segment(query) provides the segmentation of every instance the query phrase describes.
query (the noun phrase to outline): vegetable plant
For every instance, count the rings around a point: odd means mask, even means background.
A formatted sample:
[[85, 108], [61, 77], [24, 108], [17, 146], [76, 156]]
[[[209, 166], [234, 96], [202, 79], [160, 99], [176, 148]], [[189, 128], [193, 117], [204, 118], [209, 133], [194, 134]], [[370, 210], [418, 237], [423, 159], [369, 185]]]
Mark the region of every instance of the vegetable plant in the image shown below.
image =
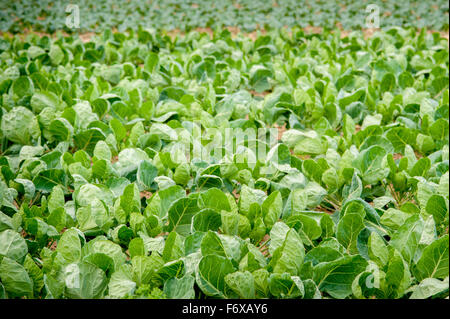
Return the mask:
[[255, 39], [223, 29], [208, 33], [193, 31], [180, 36], [140, 27], [126, 32], [106, 30], [85, 43], [77, 36], [2, 35], [0, 45], [0, 298], [443, 298], [448, 297], [449, 259], [449, 77], [448, 41], [438, 33], [429, 33], [424, 29], [391, 27], [365, 38], [359, 30], [344, 35], [338, 30], [311, 34], [298, 27], [257, 32]]

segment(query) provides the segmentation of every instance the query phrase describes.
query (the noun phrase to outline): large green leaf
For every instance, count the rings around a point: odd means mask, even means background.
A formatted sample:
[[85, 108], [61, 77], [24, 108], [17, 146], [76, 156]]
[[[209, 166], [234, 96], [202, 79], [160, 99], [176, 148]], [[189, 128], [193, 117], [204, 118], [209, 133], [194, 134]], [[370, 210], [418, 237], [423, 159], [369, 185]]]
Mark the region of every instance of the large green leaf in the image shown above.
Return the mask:
[[81, 299], [93, 299], [101, 297], [107, 285], [107, 281], [105, 273], [100, 269], [89, 263], [81, 262], [83, 263], [72, 263], [66, 266], [64, 270], [65, 291], [64, 295], [70, 298]]
[[228, 293], [226, 289], [225, 279], [226, 275], [234, 272], [234, 268], [230, 260], [224, 257], [215, 255], [209, 255], [202, 257], [198, 265], [198, 269], [196, 271], [196, 281], [198, 285], [205, 295], [215, 297], [223, 298], [227, 297]]
[[28, 252], [28, 248], [25, 239], [21, 237], [18, 233], [10, 229], [0, 232], [0, 256], [7, 257], [20, 263], [22, 263], [25, 257]]
[[168, 231], [174, 230], [180, 234], [185, 236], [189, 234], [191, 230], [191, 224], [193, 216], [199, 211], [197, 204], [197, 198], [192, 198], [189, 197], [185, 198], [181, 198], [174, 202], [170, 207], [168, 213], [169, 220]]
[[33, 297], [33, 281], [29, 276], [26, 270], [22, 265], [11, 259], [7, 257], [3, 257], [2, 261], [0, 263], [0, 278], [5, 288], [6, 292], [13, 296], [20, 297]]
[[351, 294], [351, 286], [354, 278], [366, 268], [367, 263], [361, 256], [357, 255], [355, 256], [348, 256], [342, 257], [334, 261], [319, 263], [313, 270], [313, 278], [320, 290], [327, 293], [334, 298], [345, 298]]
[[419, 280], [430, 277], [431, 278], [437, 278], [442, 279], [448, 277], [449, 269], [449, 236], [448, 234], [435, 241], [428, 246], [423, 250], [421, 258], [417, 261], [416, 268], [418, 273], [417, 277]]

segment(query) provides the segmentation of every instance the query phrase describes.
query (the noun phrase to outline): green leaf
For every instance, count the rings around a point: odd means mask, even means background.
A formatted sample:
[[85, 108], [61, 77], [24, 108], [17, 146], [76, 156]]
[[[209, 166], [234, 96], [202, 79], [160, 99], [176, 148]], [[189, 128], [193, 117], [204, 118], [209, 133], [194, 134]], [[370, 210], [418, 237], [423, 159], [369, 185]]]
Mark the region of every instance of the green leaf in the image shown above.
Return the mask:
[[302, 265], [305, 253], [304, 247], [299, 235], [294, 229], [290, 229], [286, 234], [286, 236], [281, 246], [275, 249], [271, 260], [269, 265], [273, 270], [274, 273], [284, 273], [286, 272], [294, 276], [298, 274]]
[[303, 297], [305, 293], [305, 289], [303, 283], [298, 276], [290, 276], [287, 272], [282, 274], [271, 274], [269, 278], [269, 285], [270, 293], [274, 296], [278, 298], [299, 298]]
[[388, 263], [389, 253], [388, 249], [384, 241], [380, 235], [375, 232], [372, 232], [369, 237], [368, 244], [368, 252], [370, 259], [374, 261], [381, 267], [385, 266]]
[[264, 201], [262, 205], [262, 211], [264, 220], [264, 224], [269, 228], [270, 228], [277, 222], [280, 217], [282, 212], [283, 204], [281, 195], [279, 191], [275, 191], [267, 197]]
[[429, 131], [431, 135], [434, 140], [448, 140], [449, 132], [449, 123], [447, 120], [440, 118], [442, 119], [438, 119], [429, 127]]
[[218, 235], [216, 233], [209, 231], [203, 238], [201, 242], [201, 251], [203, 256], [211, 255], [215, 255], [225, 257], [229, 257], [222, 241]]
[[344, 246], [348, 253], [352, 254], [356, 254], [358, 251], [356, 246], [357, 240], [359, 234], [365, 227], [363, 220], [359, 214], [347, 213], [342, 218], [339, 222], [337, 226], [336, 237], [340, 243]]
[[435, 241], [428, 246], [423, 250], [421, 258], [417, 261], [416, 268], [418, 272], [417, 277], [420, 280], [427, 278], [435, 278], [442, 279], [448, 277], [449, 271], [449, 236], [448, 234]]
[[227, 297], [228, 293], [226, 289], [225, 277], [226, 275], [234, 272], [234, 268], [230, 260], [224, 257], [215, 255], [209, 255], [202, 257], [198, 265], [198, 269], [196, 271], [196, 282], [199, 287], [205, 295], [213, 297], [223, 298]]
[[172, 278], [167, 281], [164, 285], [164, 292], [168, 298], [175, 299], [194, 299], [195, 295], [194, 287], [195, 279], [193, 276], [187, 275], [181, 278]]
[[388, 268], [386, 272], [385, 281], [386, 283], [385, 292], [388, 298], [399, 298], [404, 295], [407, 288], [410, 284], [411, 276], [408, 265], [403, 259], [401, 255], [398, 251], [394, 250], [390, 253]]
[[225, 277], [225, 282], [240, 298], [249, 299], [255, 298], [255, 293], [254, 280], [252, 274], [247, 271], [244, 272], [238, 271], [233, 273], [227, 274]]
[[55, 45], [51, 45], [50, 49], [49, 54], [50, 59], [53, 65], [60, 65], [64, 57], [64, 54], [62, 50], [59, 46], [54, 44]]
[[132, 266], [128, 264], [124, 264], [112, 274], [112, 275], [108, 285], [109, 296], [116, 298], [122, 298], [126, 296], [131, 296], [134, 292], [136, 288], [136, 283], [132, 279]]
[[223, 192], [219, 189], [215, 188], [211, 188], [206, 191], [201, 193], [200, 197], [201, 197], [203, 205], [208, 208], [214, 209], [219, 211], [222, 210], [230, 211], [231, 209], [229, 201], [227, 197], [224, 192]]
[[72, 228], [64, 232], [59, 241], [56, 250], [66, 264], [76, 262], [80, 260], [81, 256], [81, 243], [77, 229]]
[[408, 212], [404, 212], [404, 211], [392, 208], [390, 208], [384, 212], [380, 219], [380, 223], [385, 226], [389, 227], [395, 230], [396, 230], [403, 225], [406, 220], [412, 216], [412, 214]]
[[193, 216], [192, 223], [192, 231], [200, 231], [207, 232], [208, 230], [217, 231], [222, 224], [221, 215], [213, 209], [206, 208], [201, 210]]
[[65, 187], [65, 180], [66, 176], [63, 170], [59, 169], [49, 169], [41, 171], [33, 180], [34, 185], [35, 183], [36, 190], [44, 192], [51, 192], [54, 187], [59, 185]]
[[150, 73], [152, 73], [159, 62], [159, 58], [157, 53], [151, 52], [150, 51], [145, 60], [144, 67], [144, 69]]
[[86, 150], [89, 154], [93, 154], [93, 152], [98, 141], [105, 140], [105, 136], [101, 130], [96, 128], [92, 128], [81, 132], [82, 133], [79, 133], [74, 136], [74, 140], [75, 146], [79, 149]]
[[320, 263], [313, 268], [313, 279], [319, 288], [320, 291], [325, 292], [335, 298], [344, 299], [352, 293], [351, 286], [354, 278], [366, 268], [367, 263], [361, 256], [357, 255], [355, 256], [346, 256], [333, 261]]
[[15, 107], [7, 113], [2, 115], [1, 122], [1, 131], [3, 136], [12, 142], [21, 144], [26, 145], [31, 144], [32, 141], [37, 141], [41, 134], [41, 132], [38, 121], [35, 115], [28, 109], [19, 105], [18, 107]]
[[196, 198], [181, 198], [177, 200], [170, 206], [168, 214], [169, 218], [169, 224], [167, 228], [168, 232], [173, 230], [182, 235], [185, 236], [189, 234], [191, 230], [191, 224], [193, 216], [199, 211]]
[[69, 298], [82, 299], [96, 299], [102, 296], [107, 285], [107, 281], [105, 273], [100, 269], [89, 263], [81, 262], [83, 263], [72, 263], [66, 266], [64, 270], [65, 291], [64, 295]]
[[20, 234], [10, 229], [6, 229], [0, 233], [0, 256], [7, 257], [17, 262], [21, 263], [24, 261], [25, 257], [28, 252], [28, 248], [25, 239], [20, 236]]
[[14, 81], [12, 87], [13, 93], [15, 94], [20, 98], [21, 98], [27, 95], [32, 95], [34, 91], [34, 87], [33, 83], [29, 77], [25, 76], [21, 76]]
[[443, 292], [448, 291], [449, 288], [448, 275], [444, 281], [433, 278], [427, 278], [422, 281], [416, 286], [411, 290], [413, 291], [409, 299], [426, 299], [433, 296]]
[[0, 211], [0, 232], [2, 232], [5, 230], [10, 229], [14, 229], [13, 223], [12, 222], [12, 218], [5, 214]]
[[395, 127], [391, 129], [386, 133], [386, 138], [391, 142], [394, 147], [395, 152], [403, 152], [406, 145], [409, 145], [414, 144], [414, 137], [410, 130], [410, 129], [403, 127]]
[[138, 182], [145, 186], [146, 189], [150, 188], [154, 180], [154, 178], [158, 175], [157, 168], [150, 162], [145, 160], [140, 163], [137, 173], [137, 178]]
[[183, 256], [184, 254], [183, 240], [181, 236], [176, 232], [171, 232], [167, 238], [165, 244], [162, 256], [165, 262], [175, 260]]
[[132, 239], [129, 244], [128, 249], [131, 258], [133, 258], [135, 256], [145, 256], [146, 254], [146, 252], [144, 242], [142, 238], [137, 237]]
[[132, 267], [132, 277], [134, 282], [139, 286], [146, 284], [149, 284], [153, 276], [163, 263], [161, 257], [155, 257], [156, 255], [149, 256], [137, 256], [133, 257], [131, 261]]
[[127, 132], [125, 128], [119, 120], [115, 118], [113, 118], [109, 123], [109, 124], [115, 135], [117, 141], [122, 141], [125, 137]]
[[410, 263], [414, 256], [419, 246], [420, 239], [422, 235], [424, 224], [422, 218], [418, 215], [414, 215], [406, 220], [402, 226], [393, 234], [390, 241], [390, 245], [395, 248], [400, 252], [407, 263]]
[[426, 205], [426, 209], [427, 213], [432, 214], [434, 219], [436, 223], [436, 224], [440, 224], [444, 222], [448, 213], [448, 208], [447, 203], [444, 198], [443, 196], [437, 195], [436, 194], [431, 196], [428, 200]]
[[32, 257], [28, 254], [26, 257], [23, 265], [33, 283], [33, 288], [35, 296], [36, 295], [38, 295], [44, 286], [44, 275], [42, 270], [35, 262]]
[[59, 186], [54, 186], [56, 187], [53, 187], [52, 191], [48, 199], [47, 206], [48, 209], [50, 213], [54, 211], [63, 207], [65, 203], [64, 193], [63, 189]]
[[54, 120], [50, 123], [49, 130], [52, 135], [56, 140], [61, 141], [67, 141], [73, 134], [73, 130], [74, 132], [72, 125], [66, 119], [62, 118], [59, 118]]
[[0, 263], [0, 278], [5, 289], [7, 293], [17, 297], [23, 297], [21, 296], [32, 297], [33, 295], [33, 282], [29, 276], [27, 272], [23, 266], [15, 261], [5, 256]]
[[410, 171], [410, 175], [413, 176], [426, 176], [431, 165], [430, 159], [428, 158], [421, 158], [416, 162]]

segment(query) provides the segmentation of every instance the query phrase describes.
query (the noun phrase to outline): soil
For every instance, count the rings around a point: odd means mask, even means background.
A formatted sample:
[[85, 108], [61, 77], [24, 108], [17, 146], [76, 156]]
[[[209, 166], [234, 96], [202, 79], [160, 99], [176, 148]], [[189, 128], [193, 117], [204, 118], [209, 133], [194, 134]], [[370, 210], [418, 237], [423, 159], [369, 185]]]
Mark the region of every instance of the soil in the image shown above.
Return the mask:
[[[253, 41], [255, 41], [259, 35], [263, 35], [267, 34], [267, 31], [263, 29], [258, 29], [251, 32], [242, 32], [239, 27], [233, 26], [224, 27], [229, 30], [233, 38], [235, 38], [240, 34], [251, 39]], [[63, 31], [59, 31], [54, 33], [49, 33], [36, 31], [24, 28], [22, 33], [18, 34], [21, 37], [25, 37], [30, 34], [34, 34], [40, 37], [48, 36], [52, 38], [57, 38], [60, 34], [64, 36], [76, 36], [77, 33], [69, 34]], [[163, 33], [168, 35], [173, 41], [178, 36], [183, 36], [187, 33], [178, 29], [174, 29], [169, 31], [163, 31]], [[309, 35], [322, 33], [323, 29], [322, 27], [308, 26], [302, 29]], [[94, 32], [79, 33], [80, 40], [85, 43], [91, 41], [92, 37], [97, 34]], [[372, 37], [379, 29], [372, 28], [362, 29], [365, 39]], [[437, 32], [445, 39], [449, 40], [449, 31], [443, 31], [427, 30], [427, 34], [431, 34]], [[340, 31], [340, 37], [343, 38], [347, 37], [352, 31], [343, 29], [342, 25], [338, 23], [337, 27]], [[201, 33], [207, 33], [211, 38], [213, 35], [213, 29], [208, 27], [206, 28], [195, 28], [194, 30]], [[0, 32], [0, 36], [5, 36], [13, 37], [14, 34], [7, 32]], [[113, 28], [112, 32], [117, 32], [117, 29]], [[418, 34], [421, 32], [418, 29]]]
[[259, 92], [252, 90], [248, 91], [254, 96], [260, 97], [264, 97], [272, 92], [269, 91]]
[[276, 124], [275, 123], [274, 127], [277, 128], [278, 132], [278, 140], [281, 140], [282, 137], [284, 132], [287, 130], [286, 127], [286, 122], [285, 125], [284, 123], [282, 127], [281, 125], [281, 127]]
[[147, 199], [151, 198], [152, 194], [151, 192], [147, 191], [144, 191], [140, 192], [140, 198], [142, 199], [144, 197]]

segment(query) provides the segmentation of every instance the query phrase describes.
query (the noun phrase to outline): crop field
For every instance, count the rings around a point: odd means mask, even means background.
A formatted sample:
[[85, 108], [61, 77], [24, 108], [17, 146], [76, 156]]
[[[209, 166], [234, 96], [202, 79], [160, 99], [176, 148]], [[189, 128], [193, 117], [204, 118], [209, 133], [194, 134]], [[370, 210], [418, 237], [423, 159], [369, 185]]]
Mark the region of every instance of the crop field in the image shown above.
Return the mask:
[[[203, 1], [79, 1], [73, 24], [66, 24], [74, 11], [66, 10], [69, 2], [20, 0], [0, 3], [0, 299], [121, 298], [129, 299], [280, 298], [315, 299], [414, 299], [449, 298], [449, 74], [448, 1], [341, 1]], [[366, 28], [369, 2], [379, 8], [379, 28]]]

